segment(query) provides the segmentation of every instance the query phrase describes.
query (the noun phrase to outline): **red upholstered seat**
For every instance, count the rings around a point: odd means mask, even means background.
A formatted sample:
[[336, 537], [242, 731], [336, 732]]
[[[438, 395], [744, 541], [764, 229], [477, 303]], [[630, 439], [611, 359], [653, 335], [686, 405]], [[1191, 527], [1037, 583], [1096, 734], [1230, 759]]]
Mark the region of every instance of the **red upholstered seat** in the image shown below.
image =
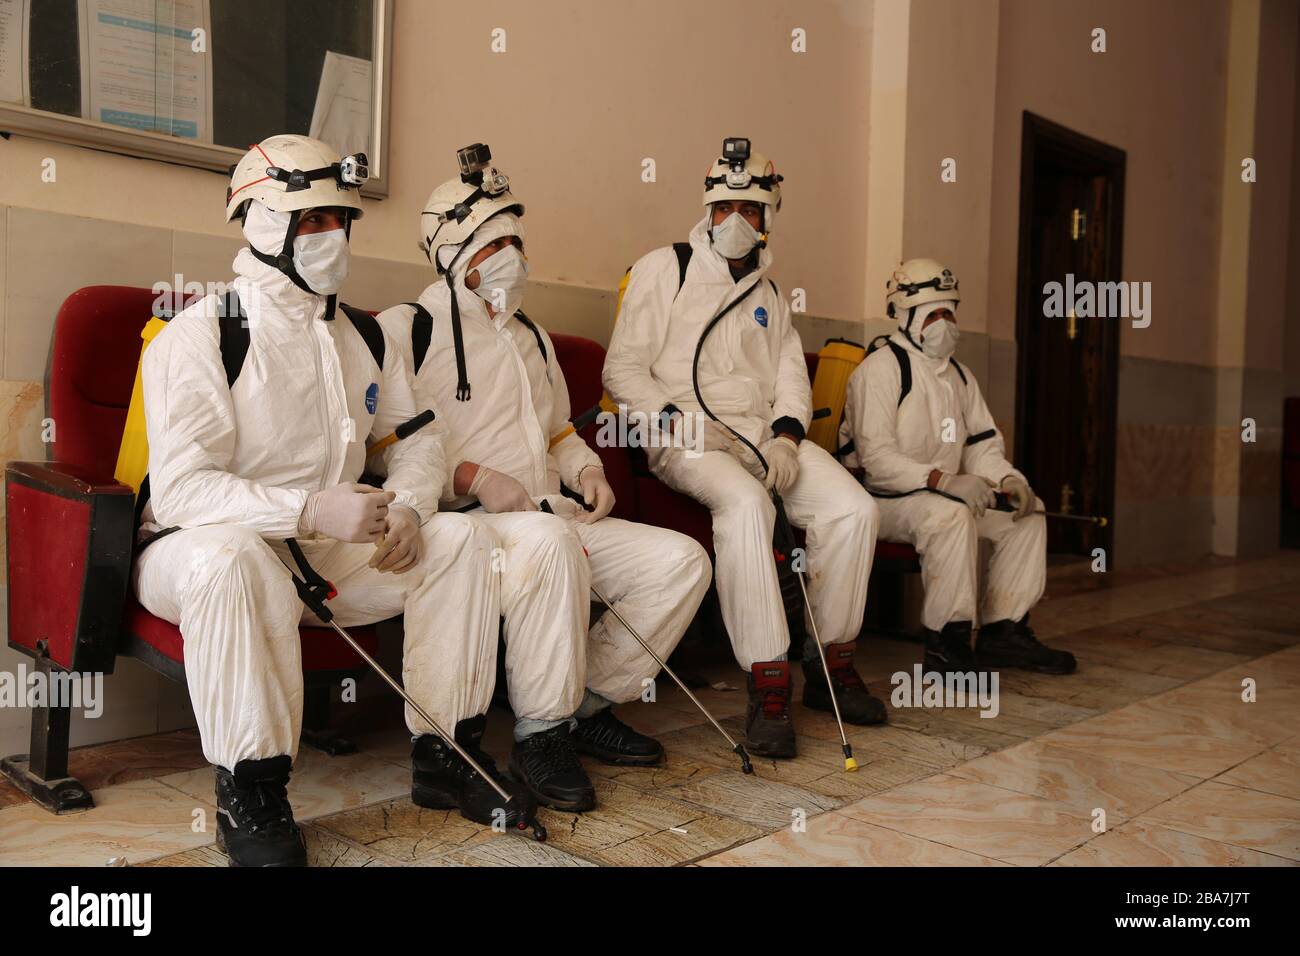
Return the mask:
[[[550, 337], [556, 353], [555, 358], [563, 370], [568, 390], [572, 417], [577, 417], [599, 403], [603, 394], [601, 378], [606, 353], [604, 348], [594, 341], [582, 337], [553, 333]], [[617, 499], [612, 516], [637, 521], [640, 513], [637, 488], [633, 481], [629, 460], [624, 449], [617, 447], [600, 447], [597, 438], [600, 423], [593, 423], [578, 433], [601, 458], [607, 478]]]
[[[66, 299], [56, 319], [48, 375], [47, 408], [56, 425], [51, 459], [75, 466], [102, 481], [111, 483], [140, 353], [140, 333], [150, 317], [157, 294], [148, 289], [116, 286], [92, 286], [77, 291]], [[158, 656], [148, 662], [174, 677], [183, 658], [181, 636], [178, 627], [153, 616], [128, 598], [119, 648], [143, 657], [151, 647]], [[304, 668], [305, 672], [330, 671], [361, 667], [365, 664], [330, 628], [302, 628]], [[371, 653], [379, 642], [374, 627], [359, 627], [348, 630]], [[50, 583], [50, 587], [81, 588], [79, 579]], [[11, 603], [36, 596], [10, 593]]]

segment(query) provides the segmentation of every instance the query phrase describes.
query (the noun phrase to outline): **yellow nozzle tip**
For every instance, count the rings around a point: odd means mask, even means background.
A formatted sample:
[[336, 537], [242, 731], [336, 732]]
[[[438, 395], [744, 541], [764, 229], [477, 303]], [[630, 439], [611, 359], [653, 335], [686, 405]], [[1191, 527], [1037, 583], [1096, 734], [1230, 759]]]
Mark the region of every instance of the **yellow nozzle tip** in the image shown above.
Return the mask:
[[1106, 527], [1108, 524], [1108, 518], [1102, 517], [1099, 522], [1099, 527]]
[[858, 765], [855, 759], [850, 757], [845, 759], [845, 772], [856, 772], [858, 769]]

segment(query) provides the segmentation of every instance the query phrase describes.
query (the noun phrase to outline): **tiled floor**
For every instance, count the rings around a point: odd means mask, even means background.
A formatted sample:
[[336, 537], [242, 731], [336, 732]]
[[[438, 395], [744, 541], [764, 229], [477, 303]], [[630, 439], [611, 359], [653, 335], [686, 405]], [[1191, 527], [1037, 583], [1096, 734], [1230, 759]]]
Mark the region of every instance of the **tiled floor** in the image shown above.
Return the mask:
[[[998, 716], [982, 719], [975, 710], [892, 708], [889, 727], [853, 728], [851, 740], [860, 770], [846, 775], [833, 719], [795, 705], [801, 755], [796, 761], [757, 761], [755, 776], [745, 777], [720, 738], [676, 688], [662, 680], [657, 701], [622, 707], [625, 719], [662, 739], [670, 757], [662, 768], [634, 769], [587, 764], [599, 791], [600, 808], [585, 815], [544, 812], [549, 842], [493, 834], [450, 813], [419, 810], [408, 801], [408, 748], [393, 701], [377, 697], [344, 716], [344, 726], [361, 744], [360, 754], [334, 759], [303, 748], [290, 790], [315, 866], [727, 865], [1296, 865], [1300, 858], [1300, 553], [1259, 560], [1213, 559], [1100, 575], [1079, 564], [1051, 568], [1048, 595], [1033, 617], [1040, 635], [1079, 656], [1080, 672], [1065, 678], [1003, 672]], [[225, 865], [212, 843], [212, 774], [191, 731], [80, 749], [73, 754], [72, 769], [94, 791], [97, 807], [86, 813], [56, 819], [0, 783], [0, 864], [102, 864], [117, 856], [144, 865]], [[731, 733], [740, 735], [744, 678], [720, 653], [689, 668], [713, 685], [698, 692]], [[862, 641], [858, 666], [877, 694], [889, 698], [890, 675], [919, 661], [920, 646], [885, 640]], [[493, 710], [487, 747], [503, 762], [509, 743], [509, 714]]]

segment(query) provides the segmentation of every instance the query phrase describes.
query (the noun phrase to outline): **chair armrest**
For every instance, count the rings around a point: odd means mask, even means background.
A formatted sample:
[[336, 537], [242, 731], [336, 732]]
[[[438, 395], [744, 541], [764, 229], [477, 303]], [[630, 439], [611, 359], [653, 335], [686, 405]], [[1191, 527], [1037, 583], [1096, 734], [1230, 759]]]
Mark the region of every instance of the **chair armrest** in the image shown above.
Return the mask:
[[129, 486], [60, 462], [11, 462], [6, 466], [5, 479], [9, 646], [33, 656], [48, 656], [53, 664], [68, 671], [112, 673], [130, 573], [134, 540], [134, 493]]

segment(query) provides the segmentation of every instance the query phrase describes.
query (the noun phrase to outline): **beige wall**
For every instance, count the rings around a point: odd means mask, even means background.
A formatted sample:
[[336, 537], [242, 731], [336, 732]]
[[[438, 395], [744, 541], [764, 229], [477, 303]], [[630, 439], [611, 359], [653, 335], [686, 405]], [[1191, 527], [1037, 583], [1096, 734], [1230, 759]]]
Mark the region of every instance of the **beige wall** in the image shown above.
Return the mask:
[[[1153, 282], [1154, 316], [1149, 329], [1122, 328], [1121, 349], [1125, 355], [1213, 365], [1215, 284], [1224, 107], [1223, 71], [1227, 5], [1221, 0], [1096, 0], [1087, 4], [1063, 0], [1001, 0], [1000, 13], [997, 97], [990, 257], [989, 332], [1002, 338], [1014, 339], [1022, 113], [1028, 110], [1127, 151], [1123, 279]], [[1093, 27], [1107, 28], [1108, 51], [1100, 55], [1089, 51]]]
[[[823, 0], [794, 6], [774, 0], [745, 3], [743, 17], [732, 2], [672, 0], [641, 4], [569, 0], [540, 4], [523, 0], [475, 5], [397, 0], [395, 15], [389, 200], [373, 204], [355, 234], [358, 255], [416, 263], [424, 260], [416, 246], [418, 211], [433, 186], [455, 174], [455, 149], [475, 140], [488, 142], [529, 208], [530, 262], [537, 278], [606, 289], [616, 286], [625, 267], [650, 248], [682, 238], [701, 215], [701, 180], [724, 135], [748, 134], [786, 177], [785, 204], [773, 242], [781, 285], [807, 288], [810, 313], [841, 318], [860, 316], [867, 191], [859, 160], [866, 150], [871, 0]], [[0, 204], [201, 233], [236, 235], [221, 222], [225, 183], [215, 174], [18, 138], [0, 144], [6, 174], [0, 177]], [[58, 161], [58, 183], [41, 184], [41, 160], [48, 156]], [[807, 31], [808, 53], [792, 53], [790, 33], [797, 26]], [[506, 28], [507, 53], [490, 53], [490, 30]], [[657, 163], [657, 183], [641, 182], [642, 161], [649, 156]], [[738, 82], [751, 91], [739, 102], [722, 91]], [[826, 209], [839, 213], [828, 225]]]

